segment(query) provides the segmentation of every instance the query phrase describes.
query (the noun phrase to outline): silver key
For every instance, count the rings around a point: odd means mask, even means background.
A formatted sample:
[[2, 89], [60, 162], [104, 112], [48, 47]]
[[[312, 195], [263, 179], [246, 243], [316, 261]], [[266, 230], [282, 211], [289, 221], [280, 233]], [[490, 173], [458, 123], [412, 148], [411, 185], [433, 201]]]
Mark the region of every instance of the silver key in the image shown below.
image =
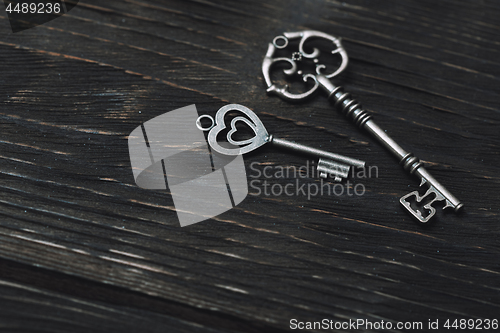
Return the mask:
[[[212, 150], [225, 155], [238, 155], [248, 153], [268, 143], [278, 148], [282, 148], [297, 153], [319, 158], [320, 162], [318, 163], [317, 168], [321, 177], [325, 178], [330, 174], [337, 182], [347, 177], [351, 166], [360, 167], [365, 167], [365, 162], [360, 160], [295, 143], [290, 141], [278, 138], [268, 132], [256, 114], [245, 106], [234, 104], [229, 104], [219, 109], [216, 114], [215, 119], [208, 115], [203, 115], [198, 118], [196, 124], [199, 129], [205, 131], [209, 131], [208, 136], [208, 142]], [[226, 114], [231, 111], [238, 111], [247, 117], [240, 116], [234, 117], [231, 121], [231, 127], [226, 135], [227, 142], [237, 148], [228, 148], [224, 147], [217, 141], [218, 134], [227, 129], [224, 119]], [[253, 131], [255, 136], [250, 139], [242, 140], [238, 141], [233, 139], [233, 134], [237, 131], [236, 124], [241, 121], [249, 126]], [[210, 126], [203, 127], [201, 123], [202, 119], [209, 119], [211, 122]]]
[[[428, 222], [437, 211], [433, 206], [434, 202], [445, 201], [444, 208], [453, 208], [457, 213], [464, 205], [432, 176], [424, 167], [422, 162], [416, 157], [402, 148], [373, 121], [372, 116], [362, 109], [361, 105], [339, 86], [336, 86], [329, 80], [344, 70], [348, 63], [348, 57], [340, 39], [322, 32], [307, 30], [309, 31], [289, 32], [277, 37], [269, 44], [267, 52], [263, 62], [262, 69], [268, 93], [277, 95], [283, 99], [290, 101], [298, 101], [309, 97], [319, 89], [327, 93], [328, 97], [334, 104], [334, 108], [339, 109], [349, 119], [356, 124], [359, 128], [367, 131], [395, 156], [406, 171], [420, 178], [421, 182], [420, 186], [427, 184], [429, 189], [422, 197], [417, 190], [400, 198], [400, 203], [416, 218], [423, 223]], [[271, 67], [278, 62], [288, 62], [292, 67], [283, 71], [288, 76], [301, 76], [304, 81], [311, 80], [315, 83], [307, 92], [295, 94], [288, 91], [288, 86], [281, 88], [277, 87], [271, 80]], [[341, 63], [335, 71], [329, 74], [323, 73], [326, 68], [325, 64], [319, 64], [318, 58], [322, 51], [314, 47], [312, 53], [304, 52], [305, 41], [312, 39], [324, 39], [330, 41], [334, 46], [334, 50], [330, 53], [340, 55]], [[284, 57], [273, 57], [277, 50], [287, 48], [290, 41], [298, 41], [298, 51], [292, 53], [290, 58]], [[299, 62], [309, 59], [316, 65], [316, 73], [304, 73], [299, 68]], [[413, 197], [418, 204], [424, 199], [429, 201], [422, 207], [428, 212], [423, 212], [412, 207], [410, 200]]]

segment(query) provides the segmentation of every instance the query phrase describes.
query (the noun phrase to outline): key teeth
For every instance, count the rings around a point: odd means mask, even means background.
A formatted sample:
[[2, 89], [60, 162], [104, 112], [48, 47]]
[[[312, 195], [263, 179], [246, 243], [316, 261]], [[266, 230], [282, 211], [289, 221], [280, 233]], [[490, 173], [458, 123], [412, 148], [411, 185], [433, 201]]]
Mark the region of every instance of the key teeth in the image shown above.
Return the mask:
[[446, 204], [443, 208], [443, 209], [450, 208], [454, 208], [454, 206], [450, 201], [446, 199]]
[[427, 181], [423, 176], [421, 179], [421, 182], [419, 186], [421, 187], [422, 186], [426, 183], [427, 183]]
[[441, 201], [446, 199], [443, 195], [432, 186], [429, 186], [428, 190], [426, 192], [422, 198], [426, 197], [432, 193], [433, 193], [437, 196], [429, 203], [431, 204], [436, 201]]
[[[445, 206], [441, 209], [454, 208], [457, 212], [463, 205], [461, 204], [455, 205], [435, 188], [428, 180], [422, 177], [420, 186], [421, 186], [427, 183], [429, 187], [424, 195], [421, 197], [418, 191], [414, 191], [400, 198], [400, 203], [416, 218], [421, 222], [424, 223], [428, 222], [436, 213], [436, 208], [432, 207], [434, 203], [440, 201], [445, 201]], [[411, 202], [407, 201], [406, 199], [414, 196], [417, 203], [419, 203], [425, 198], [432, 194], [433, 192], [436, 196], [422, 208], [424, 208], [430, 211], [429, 215], [427, 217], [423, 217], [422, 212], [418, 209], [416, 210], [411, 207]]]
[[[421, 186], [426, 183], [430, 186], [429, 187], [422, 199], [432, 193], [435, 193], [436, 197], [435, 199], [431, 201], [428, 205], [430, 205], [437, 201], [441, 201], [445, 200], [445, 205], [442, 209], [452, 208], [456, 208], [454, 204], [448, 199], [443, 195], [433, 186], [423, 177], [422, 178], [421, 183], [420, 187]], [[425, 208], [427, 208], [426, 205]]]
[[423, 222], [426, 219], [423, 216], [421, 211], [419, 210], [413, 210], [411, 207], [411, 203], [405, 200], [403, 200], [407, 208], [408, 209], [413, 211], [415, 216], [416, 213], [418, 219]]
[[349, 176], [349, 172], [351, 168], [351, 166], [344, 163], [338, 162], [328, 159], [324, 158], [320, 158], [317, 165], [317, 169], [321, 178], [326, 178], [329, 176], [333, 178], [333, 181], [337, 182], [341, 182], [342, 178], [346, 178]]
[[[411, 203], [408, 201], [406, 199], [414, 195], [416, 202], [421, 202], [423, 198], [425, 198], [427, 194], [421, 197], [418, 191], [413, 191], [404, 196], [400, 198], [400, 203], [418, 220], [422, 223], [426, 223], [434, 216], [436, 212], [435, 208], [428, 204], [423, 207], [427, 209], [431, 212], [425, 217], [423, 216], [421, 211], [419, 210], [415, 210], [411, 207]], [[436, 200], [434, 200], [429, 203], [431, 204]]]

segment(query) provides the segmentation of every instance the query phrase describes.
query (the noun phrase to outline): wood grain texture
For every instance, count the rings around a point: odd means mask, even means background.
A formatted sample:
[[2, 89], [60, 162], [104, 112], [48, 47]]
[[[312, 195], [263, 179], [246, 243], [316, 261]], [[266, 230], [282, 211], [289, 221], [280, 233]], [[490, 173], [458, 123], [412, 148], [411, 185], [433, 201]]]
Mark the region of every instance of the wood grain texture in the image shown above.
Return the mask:
[[[500, 6], [497, 1], [357, 0], [273, 1], [83, 0], [68, 14], [47, 24], [13, 35], [5, 14], [0, 21], [0, 300], [0, 329], [11, 332], [288, 332], [290, 318], [309, 322], [326, 318], [338, 321], [361, 318], [373, 321], [422, 321], [452, 318], [500, 318], [499, 176], [500, 126]], [[353, 180], [366, 186], [364, 196], [258, 196], [249, 196], [235, 208], [215, 218], [180, 229], [170, 192], [139, 189], [133, 181], [127, 146], [127, 135], [142, 123], [162, 113], [195, 103], [200, 113], [212, 113], [227, 103], [244, 104], [257, 112], [271, 134], [360, 159], [378, 167], [378, 178]], [[431, 173], [466, 205], [462, 214], [444, 213], [429, 225], [418, 225], [400, 206], [399, 197], [418, 188], [418, 181], [408, 176], [383, 148], [334, 110], [323, 95], [297, 105], [266, 95], [260, 67], [269, 41], [280, 32], [313, 29], [342, 37], [351, 61], [347, 70], [335, 80], [355, 96], [393, 138], [426, 162]], [[252, 163], [264, 166], [302, 166], [307, 159], [266, 148], [244, 157], [248, 174]], [[295, 179], [279, 178], [270, 181], [283, 185]]]

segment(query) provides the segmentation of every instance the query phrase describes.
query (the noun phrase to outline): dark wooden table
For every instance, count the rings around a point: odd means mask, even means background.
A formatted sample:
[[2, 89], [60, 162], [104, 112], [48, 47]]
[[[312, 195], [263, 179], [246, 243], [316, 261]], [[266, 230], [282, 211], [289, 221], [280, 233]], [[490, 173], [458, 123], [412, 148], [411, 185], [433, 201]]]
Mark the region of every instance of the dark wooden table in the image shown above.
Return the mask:
[[[42, 26], [12, 34], [6, 15], [2, 15], [0, 41], [1, 95], [0, 130], [0, 332], [280, 332], [289, 331], [291, 318], [306, 323], [326, 319], [342, 322], [363, 319], [373, 322], [422, 322], [426, 330], [429, 321], [439, 320], [441, 330], [447, 319], [500, 319], [499, 127], [500, 123], [500, 4], [496, 1], [361, 0], [345, 1], [251, 1], [83, 0], [66, 15]], [[226, 103], [244, 104], [257, 112], [271, 132], [278, 136], [360, 159], [378, 167], [378, 178], [352, 180], [367, 188], [363, 196], [281, 196], [249, 195], [239, 206], [215, 218], [184, 228], [179, 227], [170, 192], [139, 189], [133, 181], [127, 145], [128, 134], [142, 123], [161, 114], [194, 103], [200, 113], [214, 112]], [[461, 214], [441, 213], [428, 226], [415, 222], [399, 204], [399, 197], [418, 188], [418, 180], [406, 174], [387, 151], [343, 117], [320, 95], [306, 103], [292, 104], [266, 94], [260, 67], [269, 41], [283, 31], [315, 29], [342, 37], [351, 61], [347, 70], [335, 79], [362, 102], [392, 137], [427, 163], [429, 171], [466, 205]], [[253, 162], [260, 166], [302, 166], [307, 159], [265, 148], [244, 158], [248, 173]], [[294, 179], [281, 178], [268, 181], [285, 185]]]

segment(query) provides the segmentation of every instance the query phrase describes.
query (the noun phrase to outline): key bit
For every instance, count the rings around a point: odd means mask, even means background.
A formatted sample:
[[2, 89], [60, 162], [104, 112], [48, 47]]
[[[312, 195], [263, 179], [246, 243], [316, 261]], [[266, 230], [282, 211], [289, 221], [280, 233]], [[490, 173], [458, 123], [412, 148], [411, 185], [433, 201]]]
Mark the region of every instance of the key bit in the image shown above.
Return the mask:
[[[334, 85], [330, 79], [336, 76], [346, 68], [348, 63], [348, 56], [339, 38], [317, 31], [308, 30], [296, 32], [286, 32], [281, 36], [277, 36], [269, 46], [263, 62], [262, 69], [268, 92], [288, 101], [300, 101], [310, 97], [318, 90], [324, 91], [327, 95], [329, 100], [334, 103], [334, 108], [340, 110], [349, 119], [361, 129], [365, 130], [369, 133], [395, 156], [406, 171], [420, 178], [422, 184], [428, 184], [428, 191], [421, 197], [417, 191], [409, 193], [400, 199], [401, 204], [416, 218], [423, 223], [427, 222], [435, 215], [436, 210], [433, 204], [440, 201], [445, 201], [444, 208], [452, 208], [457, 212], [463, 207], [462, 203], [454, 196], [429, 173], [417, 157], [406, 151], [399, 145], [376, 124], [369, 113], [363, 110], [362, 106], [339, 86]], [[287, 86], [280, 88], [273, 83], [271, 77], [271, 69], [275, 64], [282, 62], [288, 63], [291, 67], [283, 70], [286, 76], [301, 76], [304, 82], [311, 81], [315, 84], [307, 91], [302, 93], [291, 93]], [[330, 42], [334, 45], [331, 54], [341, 56], [341, 62], [337, 69], [329, 74], [324, 72], [327, 66], [319, 63], [320, 50], [314, 47], [310, 53], [304, 50], [305, 43], [313, 39], [322, 39]], [[273, 57], [278, 50], [287, 48], [292, 41], [298, 41], [298, 51], [294, 51], [292, 57]], [[316, 73], [304, 73], [299, 67], [299, 59], [301, 63], [308, 59], [314, 63], [316, 69]], [[435, 197], [422, 207], [430, 213], [426, 214], [413, 208], [410, 201], [413, 197], [417, 203], [430, 199], [431, 194]]]
[[[365, 162], [360, 160], [329, 152], [275, 137], [274, 135], [268, 133], [266, 129], [256, 114], [251, 110], [244, 106], [236, 104], [230, 104], [219, 109], [216, 114], [215, 119], [208, 115], [203, 115], [198, 118], [196, 124], [199, 129], [205, 131], [209, 131], [208, 136], [208, 143], [213, 150], [225, 155], [238, 155], [250, 152], [268, 143], [276, 147], [288, 150], [297, 153], [319, 158], [322, 162], [317, 165], [323, 179], [330, 175], [336, 182], [347, 177], [351, 166], [360, 167], [365, 167]], [[220, 145], [217, 139], [218, 135], [223, 131], [227, 129], [224, 120], [226, 114], [231, 111], [238, 111], [247, 117], [240, 116], [234, 117], [230, 123], [230, 128], [226, 135], [227, 142], [238, 148], [227, 148]], [[251, 128], [255, 135], [250, 139], [237, 141], [233, 139], [233, 135], [237, 130], [236, 126], [237, 122], [243, 122]], [[205, 118], [211, 120], [211, 125], [204, 128], [200, 122]]]
[[320, 158], [318, 162], [317, 169], [321, 178], [327, 178], [329, 174], [335, 181], [340, 181], [344, 178], [347, 178], [350, 170], [350, 166], [328, 159]]
[[[400, 203], [418, 220], [423, 223], [427, 223], [435, 214], [436, 210], [433, 206], [434, 202], [444, 201], [445, 203], [443, 209], [448, 208], [453, 208], [457, 213], [464, 205], [442, 185], [422, 166], [419, 166], [414, 172], [421, 180], [421, 187], [427, 184], [428, 188], [425, 194], [421, 197], [418, 191], [414, 191], [400, 198]], [[426, 214], [420, 210], [412, 208], [410, 199], [413, 197], [416, 203], [420, 203], [424, 200], [430, 199], [433, 194], [435, 196], [428, 203], [423, 206], [423, 208], [430, 212]]]

